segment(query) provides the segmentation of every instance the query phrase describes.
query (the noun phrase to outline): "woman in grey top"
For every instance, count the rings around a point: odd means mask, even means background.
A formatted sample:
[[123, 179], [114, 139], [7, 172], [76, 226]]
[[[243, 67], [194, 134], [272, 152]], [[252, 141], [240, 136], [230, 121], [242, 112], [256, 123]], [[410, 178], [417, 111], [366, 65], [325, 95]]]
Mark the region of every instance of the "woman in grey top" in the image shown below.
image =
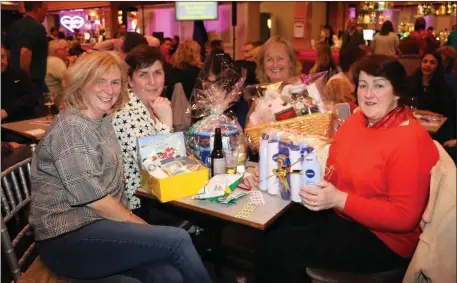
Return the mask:
[[389, 21], [385, 21], [383, 24], [379, 33], [375, 35], [371, 44], [371, 48], [373, 49], [373, 54], [379, 55], [394, 56], [398, 53], [399, 39], [398, 35], [394, 31], [393, 24]]
[[85, 279], [100, 278], [122, 273], [146, 282], [211, 282], [209, 277], [186, 231], [173, 227], [151, 226], [128, 210], [124, 193], [122, 156], [115, 133], [107, 114], [122, 107], [128, 101], [127, 86], [127, 67], [120, 56], [113, 52], [95, 52], [82, 55], [69, 70], [64, 95], [67, 102], [65, 109], [57, 116], [39, 144], [32, 161], [32, 196], [30, 222], [34, 230], [36, 243], [43, 262], [55, 273], [72, 278]]

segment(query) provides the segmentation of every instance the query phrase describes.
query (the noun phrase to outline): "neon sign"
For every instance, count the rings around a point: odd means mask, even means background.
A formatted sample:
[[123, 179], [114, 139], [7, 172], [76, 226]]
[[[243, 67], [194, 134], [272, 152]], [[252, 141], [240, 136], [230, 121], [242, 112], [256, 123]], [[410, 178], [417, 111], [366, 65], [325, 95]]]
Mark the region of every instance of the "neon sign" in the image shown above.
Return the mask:
[[67, 29], [72, 32], [74, 32], [74, 29], [78, 29], [82, 27], [84, 24], [84, 18], [80, 16], [66, 16], [68, 15], [61, 17], [60, 21], [61, 25], [65, 27]]

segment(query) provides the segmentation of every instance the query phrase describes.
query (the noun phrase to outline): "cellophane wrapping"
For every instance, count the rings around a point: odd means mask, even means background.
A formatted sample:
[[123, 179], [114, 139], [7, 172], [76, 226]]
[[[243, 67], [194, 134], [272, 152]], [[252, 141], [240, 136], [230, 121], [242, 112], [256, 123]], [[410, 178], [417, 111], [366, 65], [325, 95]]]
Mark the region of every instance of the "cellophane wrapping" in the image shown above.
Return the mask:
[[[250, 109], [247, 120], [246, 129], [246, 133], [249, 139], [249, 144], [253, 150], [257, 150], [259, 145], [258, 141], [262, 130], [266, 128], [275, 128], [279, 130], [291, 129], [306, 134], [316, 135], [330, 137], [338, 127], [338, 123], [335, 123], [337, 115], [333, 101], [330, 100], [326, 94], [326, 83], [328, 80], [328, 72], [321, 72], [310, 75], [302, 75], [300, 78], [300, 84], [292, 84], [288, 82], [282, 82], [247, 86], [244, 91], [244, 95], [250, 105]], [[297, 88], [304, 91], [297, 92]]]
[[243, 84], [246, 78], [246, 71], [243, 69], [236, 68], [228, 55], [222, 52], [212, 51], [205, 61], [197, 80], [190, 99], [190, 105], [187, 111], [191, 116], [194, 122], [186, 136], [186, 143], [189, 151], [203, 162], [206, 166], [210, 166], [210, 155], [213, 146], [214, 134], [216, 128], [221, 128], [223, 147], [225, 151], [234, 151], [236, 148], [240, 164], [244, 162], [247, 154], [246, 145], [246, 139], [242, 128], [234, 115], [227, 110], [236, 103], [240, 98]]

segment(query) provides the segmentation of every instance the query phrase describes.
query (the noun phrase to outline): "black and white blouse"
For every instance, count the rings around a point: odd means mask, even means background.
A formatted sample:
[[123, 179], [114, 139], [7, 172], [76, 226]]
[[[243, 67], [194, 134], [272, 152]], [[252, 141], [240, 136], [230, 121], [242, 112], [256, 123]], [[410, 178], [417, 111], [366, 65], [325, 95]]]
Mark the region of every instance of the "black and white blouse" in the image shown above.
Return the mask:
[[129, 101], [128, 105], [114, 114], [111, 119], [114, 128], [122, 151], [124, 166], [124, 173], [126, 185], [126, 194], [128, 201], [128, 205], [129, 209], [140, 208], [140, 201], [135, 195], [135, 191], [140, 188], [140, 177], [137, 159], [137, 150], [136, 146], [138, 137], [150, 136], [168, 133], [170, 132], [170, 128], [166, 125], [155, 119], [152, 119], [148, 110], [144, 104], [140, 101], [134, 93], [130, 89], [129, 94]]

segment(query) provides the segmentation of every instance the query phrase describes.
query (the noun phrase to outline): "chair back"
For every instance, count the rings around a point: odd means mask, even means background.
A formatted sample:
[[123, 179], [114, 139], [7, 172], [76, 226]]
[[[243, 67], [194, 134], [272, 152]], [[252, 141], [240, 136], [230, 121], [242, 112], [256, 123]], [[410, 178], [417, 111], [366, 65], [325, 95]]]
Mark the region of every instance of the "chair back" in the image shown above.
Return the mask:
[[14, 282], [18, 281], [21, 275], [23, 267], [32, 252], [34, 248], [34, 244], [33, 237], [30, 232], [30, 227], [28, 223], [27, 209], [31, 198], [31, 158], [28, 158], [7, 169], [1, 173], [1, 246], [3, 255], [6, 260], [9, 269]]
[[341, 123], [351, 116], [351, 111], [349, 103], [336, 103], [335, 106], [337, 114], [338, 119], [342, 122]]
[[456, 269], [457, 262], [455, 253], [456, 243], [456, 165], [441, 145], [435, 141], [440, 157], [438, 163], [431, 169], [431, 180], [429, 201], [421, 221], [422, 232], [419, 239], [419, 242], [402, 283], [412, 283], [427, 282], [431, 283], [450, 282], [457, 282]]
[[190, 127], [191, 121], [190, 114], [186, 113], [189, 106], [189, 101], [188, 101], [181, 83], [176, 83], [174, 86], [171, 102], [173, 119], [173, 125], [175, 132], [182, 131], [187, 131]]

